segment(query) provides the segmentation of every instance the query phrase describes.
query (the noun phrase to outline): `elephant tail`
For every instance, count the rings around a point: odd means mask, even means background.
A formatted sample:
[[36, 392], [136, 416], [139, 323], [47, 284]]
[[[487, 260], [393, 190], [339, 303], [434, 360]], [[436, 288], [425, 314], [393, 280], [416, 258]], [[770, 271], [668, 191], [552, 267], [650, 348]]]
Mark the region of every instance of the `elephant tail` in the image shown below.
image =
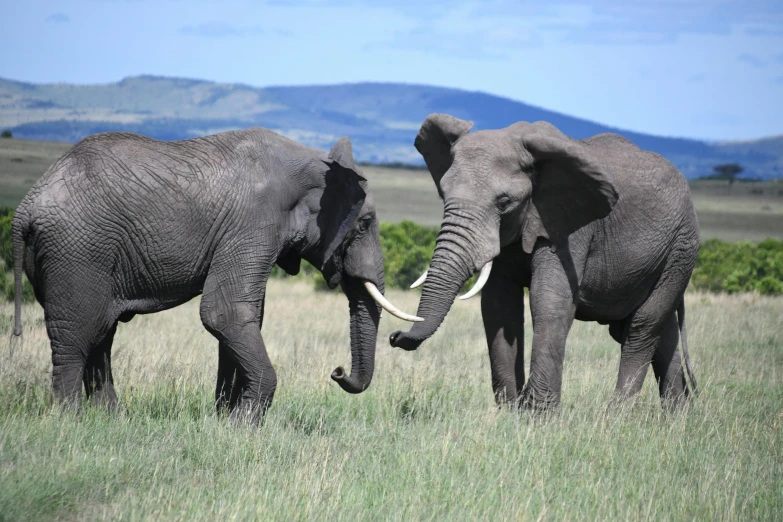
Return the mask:
[[682, 347], [682, 351], [685, 368], [687, 373], [694, 396], [697, 394], [697, 386], [695, 378], [692, 371], [688, 353], [685, 320], [685, 310], [684, 295], [681, 299], [677, 309], [678, 322]]
[[21, 318], [23, 293], [22, 286], [22, 274], [24, 259], [25, 237], [29, 226], [27, 213], [23, 205], [20, 205], [15, 214], [13, 219], [12, 226], [14, 284], [15, 292], [14, 298], [15, 310], [13, 336], [20, 337], [22, 333], [22, 322]]

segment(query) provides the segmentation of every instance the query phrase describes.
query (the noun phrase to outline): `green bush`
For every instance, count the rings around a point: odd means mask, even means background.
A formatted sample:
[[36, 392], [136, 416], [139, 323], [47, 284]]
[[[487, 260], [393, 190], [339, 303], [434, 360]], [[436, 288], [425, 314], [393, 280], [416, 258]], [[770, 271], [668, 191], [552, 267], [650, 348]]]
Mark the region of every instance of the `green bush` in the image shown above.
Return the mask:
[[783, 295], [783, 241], [768, 239], [757, 244], [747, 242], [729, 243], [715, 239], [704, 242], [701, 246], [691, 281], [693, 288], [715, 292], [725, 292], [730, 293], [755, 291], [767, 295]]
[[[419, 225], [410, 221], [398, 223], [380, 223], [380, 233], [385, 269], [385, 282], [387, 287], [406, 288], [420, 276], [427, 268], [434, 250], [438, 227], [429, 227]], [[328, 290], [326, 283], [319, 271], [304, 260], [301, 265], [300, 274], [294, 277], [312, 281], [314, 286], [318, 290]], [[286, 276], [285, 272], [277, 266], [273, 269], [272, 277], [282, 277]]]
[[[385, 268], [385, 282], [387, 288], [396, 288], [407, 289], [428, 267], [433, 254], [439, 227], [423, 226], [410, 221], [404, 221], [400, 223], [388, 223], [384, 222], [380, 224], [380, 235]], [[327, 286], [320, 273], [314, 267], [303, 261], [301, 273], [295, 277], [313, 281], [316, 290], [328, 290]], [[286, 273], [276, 266], [272, 273], [272, 277], [284, 277]], [[466, 289], [474, 284], [476, 275], [465, 284]]]
[[[439, 227], [419, 225], [410, 221], [404, 221], [398, 224], [392, 223], [381, 223], [380, 232], [385, 269], [386, 287], [406, 289], [428, 268], [434, 252]], [[476, 273], [464, 283], [462, 291], [466, 291], [474, 285], [478, 276]]]
[[13, 257], [12, 238], [11, 234], [13, 215], [13, 209], [6, 207], [0, 207], [0, 260], [2, 260], [5, 265], [6, 270], [13, 270]]
[[[13, 301], [15, 296], [13, 278], [10, 272], [0, 273], [0, 295], [4, 296], [7, 301]], [[23, 274], [23, 287], [22, 296], [24, 302], [34, 302], [35, 300], [34, 292], [31, 284]]]
[[382, 249], [384, 260], [386, 286], [392, 288], [408, 288], [428, 267], [434, 251], [438, 228], [419, 225], [410, 221], [404, 221], [398, 224], [392, 223], [381, 223], [380, 230]]

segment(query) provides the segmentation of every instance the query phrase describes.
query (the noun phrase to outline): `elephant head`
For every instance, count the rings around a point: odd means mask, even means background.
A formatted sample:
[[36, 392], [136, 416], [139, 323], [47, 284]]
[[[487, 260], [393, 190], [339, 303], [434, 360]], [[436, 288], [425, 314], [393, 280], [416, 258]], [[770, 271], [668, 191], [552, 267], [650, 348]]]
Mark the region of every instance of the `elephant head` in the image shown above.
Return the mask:
[[418, 321], [422, 319], [401, 312], [384, 297], [384, 268], [378, 221], [372, 196], [366, 182], [354, 160], [350, 140], [342, 137], [320, 163], [327, 169], [314, 177], [317, 188], [311, 192], [300, 212], [307, 214], [304, 245], [299, 251], [294, 250], [278, 258], [278, 264], [290, 274], [298, 274], [301, 257], [321, 271], [330, 289], [341, 286], [349, 302], [352, 363], [350, 376], [342, 367], [337, 367], [330, 376], [348, 393], [360, 393], [368, 387], [373, 375], [377, 332], [382, 308], [403, 320]]
[[427, 273], [417, 314], [425, 319], [407, 332], [394, 332], [390, 338], [391, 345], [412, 351], [434, 333], [442, 322], [462, 285], [476, 271], [482, 271], [476, 286], [466, 297], [476, 294], [488, 277], [492, 261], [503, 247], [519, 241], [525, 252], [531, 253], [538, 238], [547, 238], [555, 248], [564, 244], [570, 234], [593, 221], [607, 216], [619, 197], [599, 160], [584, 143], [570, 139], [547, 122], [519, 122], [504, 129], [480, 131], [468, 134], [474, 123], [443, 114], [432, 114], [425, 120], [415, 140], [415, 146], [424, 158], [444, 205], [444, 216], [430, 267]]

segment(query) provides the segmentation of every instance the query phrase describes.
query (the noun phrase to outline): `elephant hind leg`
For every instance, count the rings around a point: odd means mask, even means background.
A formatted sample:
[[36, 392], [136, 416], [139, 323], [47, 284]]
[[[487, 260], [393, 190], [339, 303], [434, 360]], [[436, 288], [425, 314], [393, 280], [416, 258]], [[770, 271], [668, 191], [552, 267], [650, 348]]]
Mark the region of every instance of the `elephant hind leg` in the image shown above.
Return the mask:
[[79, 409], [81, 405], [81, 384], [80, 380], [85, 365], [86, 357], [85, 352], [89, 349], [82, 346], [74, 349], [73, 343], [59, 339], [51, 341], [52, 359], [52, 390], [55, 401], [65, 408]]
[[679, 332], [676, 312], [689, 281], [692, 265], [686, 266], [689, 258], [685, 258], [682, 251], [676, 249], [667, 261], [658, 281], [647, 299], [632, 315], [622, 345], [620, 366], [616, 390], [617, 395], [621, 397], [631, 397], [637, 395], [641, 389], [648, 368], [651, 363], [659, 386], [659, 392], [664, 402], [674, 399], [678, 401], [686, 397], [684, 389], [685, 383], [677, 347], [679, 338]]
[[677, 349], [679, 338], [678, 324], [674, 313], [670, 312], [666, 317], [651, 319], [649, 317], [633, 319], [626, 339], [623, 343], [616, 393], [621, 398], [635, 397], [640, 391], [649, 366], [652, 365], [661, 398], [667, 405], [686, 399], [685, 380]]
[[679, 330], [676, 317], [672, 314], [663, 327], [661, 338], [653, 357], [652, 364], [655, 376], [658, 383], [660, 397], [664, 405], [671, 408], [682, 406], [687, 400], [689, 395], [679, 351], [678, 352]]
[[[45, 321], [52, 352], [52, 388], [54, 399], [63, 406], [79, 409], [81, 405], [81, 389], [88, 382], [96, 382], [95, 386], [87, 390], [88, 396], [99, 395], [110, 402], [114, 391], [111, 385], [110, 352], [117, 319], [114, 310], [114, 302], [111, 292], [111, 281], [100, 273], [95, 267], [83, 266], [76, 268], [61, 264], [39, 274], [46, 297], [44, 309]], [[95, 393], [100, 388], [100, 394]]]
[[653, 363], [655, 373], [661, 387], [662, 396], [677, 392], [677, 386], [673, 384], [671, 373], [679, 366], [679, 356], [675, 354], [678, 341], [678, 326], [675, 314], [676, 307], [681, 297], [680, 285], [671, 278], [662, 278], [648, 298], [631, 317], [622, 343], [620, 364], [616, 389], [617, 397], [628, 398], [636, 396], [640, 391], [649, 366]]
[[115, 409], [118, 401], [116, 392], [114, 388], [113, 377], [111, 365], [111, 350], [116, 329], [116, 322], [102, 339], [95, 345], [89, 351], [83, 372], [83, 383], [87, 399], [96, 404], [107, 408], [111, 410]]
[[94, 391], [101, 389], [97, 395], [110, 402], [112, 396], [116, 397], [111, 382], [110, 359], [110, 349], [114, 327], [105, 324], [93, 314], [83, 310], [77, 314], [70, 312], [62, 315], [50, 311], [51, 307], [60, 311], [66, 307], [47, 302], [46, 323], [52, 351], [52, 389], [55, 400], [65, 407], [79, 408], [81, 403], [81, 387], [95, 381], [96, 387], [89, 386], [88, 396], [92, 396]]

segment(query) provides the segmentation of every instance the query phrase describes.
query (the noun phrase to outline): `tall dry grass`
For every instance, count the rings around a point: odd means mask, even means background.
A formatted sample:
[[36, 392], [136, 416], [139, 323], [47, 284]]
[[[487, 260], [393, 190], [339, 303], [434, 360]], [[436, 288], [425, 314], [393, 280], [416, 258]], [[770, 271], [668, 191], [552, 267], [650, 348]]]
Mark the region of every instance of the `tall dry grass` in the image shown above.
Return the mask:
[[[783, 501], [783, 436], [783, 298], [689, 294], [687, 300], [689, 344], [701, 393], [685, 413], [662, 412], [651, 374], [636, 403], [609, 409], [620, 351], [603, 326], [577, 322], [568, 339], [562, 409], [555, 415], [542, 419], [494, 408], [478, 301], [456, 304], [438, 333], [413, 354], [391, 349], [385, 338], [404, 324], [384, 314], [379, 335], [376, 374], [370, 390], [359, 396], [346, 395], [328, 377], [334, 366], [349, 362], [347, 300], [339, 293], [314, 293], [308, 284], [271, 280], [262, 334], [280, 381], [275, 401], [261, 429], [236, 426], [213, 412], [212, 401], [217, 358], [216, 342], [199, 325], [197, 300], [165, 313], [139, 317], [119, 327], [114, 346], [114, 369], [122, 408], [112, 415], [90, 407], [75, 415], [50, 406], [50, 354], [40, 306], [24, 306], [24, 343], [11, 355], [3, 345], [0, 355], [0, 520], [72, 519], [191, 520], [237, 519], [552, 520], [573, 519], [758, 520], [779, 518]], [[404, 309], [415, 310], [419, 294], [392, 291], [392, 300]], [[1, 304], [0, 333], [10, 335], [12, 305]], [[531, 327], [527, 316], [526, 349], [529, 361]]]

